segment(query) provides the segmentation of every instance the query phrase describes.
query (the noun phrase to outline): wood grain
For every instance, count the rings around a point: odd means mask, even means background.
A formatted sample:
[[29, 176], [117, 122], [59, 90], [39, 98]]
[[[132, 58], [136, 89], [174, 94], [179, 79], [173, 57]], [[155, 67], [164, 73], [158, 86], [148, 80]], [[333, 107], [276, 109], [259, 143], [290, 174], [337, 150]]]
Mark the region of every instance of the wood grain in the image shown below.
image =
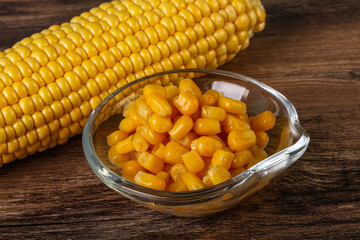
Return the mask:
[[[360, 235], [360, 127], [360, 2], [355, 0], [336, 1], [332, 0], [317, 1], [303, 0], [262, 0], [268, 13], [266, 30], [256, 35], [251, 41], [250, 47], [221, 68], [241, 73], [258, 79], [280, 91], [292, 101], [298, 111], [301, 123], [311, 136], [311, 144], [304, 156], [273, 182], [238, 206], [219, 214], [204, 218], [181, 218], [165, 215], [140, 206], [109, 189], [95, 176], [86, 161], [81, 148], [81, 137], [77, 136], [64, 145], [7, 165], [0, 169], [0, 239], [160, 239], [245, 239], [358, 239]], [[99, 0], [80, 0], [76, 1], [58, 0], [0, 0], [0, 49], [4, 49], [24, 38], [51, 25], [68, 21], [74, 16], [99, 4]]]

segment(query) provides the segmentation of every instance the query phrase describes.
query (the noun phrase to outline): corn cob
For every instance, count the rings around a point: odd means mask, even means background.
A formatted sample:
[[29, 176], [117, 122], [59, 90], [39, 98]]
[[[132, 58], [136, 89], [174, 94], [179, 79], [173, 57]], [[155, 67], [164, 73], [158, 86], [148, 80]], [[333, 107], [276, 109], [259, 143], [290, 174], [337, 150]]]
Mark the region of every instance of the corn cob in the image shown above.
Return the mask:
[[253, 33], [263, 30], [265, 23], [265, 12], [259, 0], [173, 0], [169, 1], [153, 0], [126, 0], [104, 3], [60, 25], [55, 25], [22, 40], [0, 54], [0, 166], [10, 162], [64, 143], [71, 137], [81, 132], [91, 111], [108, 95], [125, 84], [139, 78], [162, 71], [186, 68], [215, 68], [230, 60], [241, 50], [247, 48]]

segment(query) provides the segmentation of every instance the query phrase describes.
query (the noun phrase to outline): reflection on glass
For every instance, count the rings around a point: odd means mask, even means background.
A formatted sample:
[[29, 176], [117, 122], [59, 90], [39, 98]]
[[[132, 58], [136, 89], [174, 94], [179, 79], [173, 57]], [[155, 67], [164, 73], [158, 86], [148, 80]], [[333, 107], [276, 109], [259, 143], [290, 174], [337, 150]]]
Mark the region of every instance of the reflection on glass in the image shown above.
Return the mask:
[[231, 82], [218, 81], [214, 81], [212, 84], [211, 88], [221, 93], [224, 93], [224, 96], [236, 100], [246, 99], [248, 95], [249, 91], [245, 87], [238, 85], [240, 84], [229, 83]]

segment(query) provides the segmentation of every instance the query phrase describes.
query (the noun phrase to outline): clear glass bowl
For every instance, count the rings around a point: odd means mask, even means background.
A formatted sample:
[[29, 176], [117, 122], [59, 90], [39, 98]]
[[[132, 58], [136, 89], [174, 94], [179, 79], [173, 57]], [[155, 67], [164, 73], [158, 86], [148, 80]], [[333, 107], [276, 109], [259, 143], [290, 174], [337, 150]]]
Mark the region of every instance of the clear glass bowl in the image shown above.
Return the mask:
[[[254, 79], [236, 73], [219, 70], [209, 70], [192, 69], [188, 70], [180, 70], [161, 73], [146, 77], [130, 83], [122, 87], [110, 95], [91, 113], [85, 126], [82, 137], [84, 153], [91, 167], [98, 177], [108, 186], [124, 196], [144, 205], [162, 212], [179, 216], [202, 216], [225, 210], [239, 203], [245, 198], [260, 189], [267, 183], [285, 170], [304, 154], [308, 146], [310, 138], [300, 125], [296, 110], [289, 100], [276, 90]], [[161, 81], [162, 85], [166, 85], [171, 81], [177, 83], [182, 77], [192, 77], [202, 90], [215, 89], [229, 97], [243, 101], [247, 104], [249, 117], [270, 109], [276, 116], [276, 126], [268, 132], [270, 139], [269, 143], [265, 150], [269, 155], [269, 157], [233, 178], [221, 184], [199, 190], [175, 193], [155, 190], [139, 186], [121, 177], [121, 169], [112, 164], [108, 159], [107, 155], [108, 147], [106, 141], [106, 136], [117, 129], [122, 116], [121, 112], [124, 105], [138, 97], [142, 87], [151, 82]]]

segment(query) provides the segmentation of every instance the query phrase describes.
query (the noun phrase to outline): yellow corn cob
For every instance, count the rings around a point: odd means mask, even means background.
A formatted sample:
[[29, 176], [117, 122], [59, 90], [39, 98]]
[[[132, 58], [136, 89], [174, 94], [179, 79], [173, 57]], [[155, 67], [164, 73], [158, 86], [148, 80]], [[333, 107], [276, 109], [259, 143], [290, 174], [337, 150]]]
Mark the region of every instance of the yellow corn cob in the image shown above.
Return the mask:
[[265, 27], [265, 13], [260, 0], [173, 0], [169, 1], [151, 0], [125, 0], [105, 3], [70, 20], [70, 22], [52, 26], [45, 30], [22, 40], [0, 54], [0, 166], [10, 162], [64, 143], [71, 137], [81, 132], [91, 111], [107, 96], [118, 88], [138, 78], [163, 71], [185, 68], [215, 68], [233, 58], [239, 51], [248, 47], [250, 37]]

